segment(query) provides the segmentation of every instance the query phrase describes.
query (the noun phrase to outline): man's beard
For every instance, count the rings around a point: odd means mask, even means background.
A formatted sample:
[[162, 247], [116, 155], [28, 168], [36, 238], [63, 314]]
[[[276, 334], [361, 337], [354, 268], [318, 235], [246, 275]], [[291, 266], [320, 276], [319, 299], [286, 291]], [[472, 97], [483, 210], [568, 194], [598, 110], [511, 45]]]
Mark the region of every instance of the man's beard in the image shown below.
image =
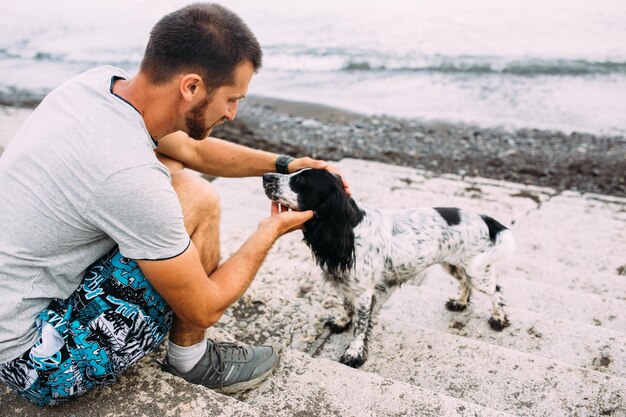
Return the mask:
[[205, 113], [206, 108], [211, 101], [213, 97], [206, 97], [203, 101], [195, 106], [185, 114], [185, 118], [186, 128], [188, 136], [195, 140], [201, 140], [206, 138], [209, 134], [214, 124], [208, 128], [206, 126], [204, 113]]

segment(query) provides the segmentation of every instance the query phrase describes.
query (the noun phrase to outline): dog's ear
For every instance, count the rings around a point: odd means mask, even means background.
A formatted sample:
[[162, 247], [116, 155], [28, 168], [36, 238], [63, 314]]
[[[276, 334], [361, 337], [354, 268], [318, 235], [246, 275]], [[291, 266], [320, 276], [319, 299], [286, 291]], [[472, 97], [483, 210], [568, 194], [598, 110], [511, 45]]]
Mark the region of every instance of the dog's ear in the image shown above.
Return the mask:
[[327, 197], [316, 211], [315, 217], [305, 224], [304, 235], [306, 242], [311, 248], [318, 264], [332, 274], [348, 271], [353, 266], [355, 257], [354, 236], [354, 227], [360, 223], [364, 215], [353, 199], [348, 196], [340, 185], [335, 185], [329, 190]]

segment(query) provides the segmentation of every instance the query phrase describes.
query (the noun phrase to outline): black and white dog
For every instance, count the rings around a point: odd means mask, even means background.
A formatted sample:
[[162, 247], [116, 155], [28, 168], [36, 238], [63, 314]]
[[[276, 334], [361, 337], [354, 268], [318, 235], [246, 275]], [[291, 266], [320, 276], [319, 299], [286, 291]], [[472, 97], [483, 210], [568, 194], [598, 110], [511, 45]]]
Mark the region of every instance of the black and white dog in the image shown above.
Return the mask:
[[460, 296], [456, 299], [450, 299], [445, 306], [451, 311], [463, 311], [468, 305], [472, 288], [491, 296], [492, 316], [488, 322], [494, 330], [501, 330], [510, 324], [503, 310], [502, 290], [497, 284], [493, 264], [510, 256], [515, 251], [515, 242], [511, 231], [490, 217], [455, 208], [419, 208], [403, 210], [384, 210], [360, 206], [345, 193], [339, 178], [325, 170], [306, 169], [289, 175], [271, 173], [263, 175], [263, 183], [266, 195], [272, 200], [296, 210], [315, 210], [315, 217], [305, 224], [304, 239], [324, 273], [325, 278], [337, 288], [344, 299], [345, 315], [327, 323], [332, 332], [342, 332], [353, 326], [353, 339], [339, 361], [353, 367], [359, 367], [367, 358], [367, 345], [375, 315], [396, 287], [421, 273], [431, 265], [440, 264], [460, 283]]

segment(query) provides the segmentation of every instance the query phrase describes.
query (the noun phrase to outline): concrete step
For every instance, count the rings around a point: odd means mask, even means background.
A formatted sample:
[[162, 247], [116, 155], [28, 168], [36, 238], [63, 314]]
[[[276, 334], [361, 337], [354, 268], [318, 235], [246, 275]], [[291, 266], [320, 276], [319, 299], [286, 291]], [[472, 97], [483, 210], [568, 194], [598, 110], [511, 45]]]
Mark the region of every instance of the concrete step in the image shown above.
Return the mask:
[[[621, 415], [626, 412], [626, 379], [568, 365], [551, 360], [474, 340], [424, 328], [398, 321], [381, 319], [370, 345], [369, 359], [360, 369], [385, 377], [391, 378], [487, 407], [521, 416], [582, 416]], [[350, 334], [333, 335], [325, 346], [321, 356], [334, 360], [338, 358], [348, 344]]]
[[[339, 314], [341, 301], [334, 289], [324, 282], [318, 269], [312, 261], [306, 247], [294, 236], [281, 241], [268, 257], [263, 269], [245, 297], [229, 311], [220, 324], [228, 327], [238, 339], [253, 343], [266, 340], [305, 350], [321, 332], [321, 325], [328, 317]], [[618, 369], [622, 368], [623, 347], [618, 341], [623, 339], [626, 327], [623, 313], [626, 309], [622, 300], [606, 299], [597, 295], [557, 289], [524, 280], [504, 279], [502, 283], [505, 299], [513, 324], [527, 325], [524, 332], [531, 331], [532, 321], [542, 328], [545, 323], [564, 322], [555, 332], [571, 331], [570, 338], [588, 344], [587, 353], [575, 364], [582, 365], [586, 360], [591, 367], [599, 360], [604, 365], [608, 357]], [[473, 326], [485, 326], [485, 330], [491, 331], [486, 324], [491, 308], [490, 299], [478, 292], [474, 293], [469, 311], [453, 315], [444, 308], [445, 300], [458, 294], [458, 284], [439, 268], [433, 268], [418, 288], [412, 285], [406, 285], [398, 289], [384, 307], [393, 308], [393, 297], [409, 297], [413, 294], [436, 297], [436, 301], [431, 300], [427, 303], [408, 301], [404, 304], [414, 309], [420, 320], [451, 319], [465, 321], [464, 317], [471, 312], [477, 319], [466, 319]], [[577, 335], [584, 330], [587, 337], [581, 339]], [[556, 337], [554, 343], [560, 343]]]
[[238, 397], [242, 400], [258, 409], [263, 416], [307, 416], [324, 417], [337, 416], [372, 417], [395, 416], [469, 416], [483, 417], [510, 415], [412, 385], [350, 368], [333, 361], [311, 357], [303, 353], [291, 350], [282, 351], [280, 363], [273, 377], [256, 389]]
[[[372, 337], [372, 354], [364, 369], [475, 403], [519, 415], [624, 415], [624, 342], [625, 280], [619, 272], [626, 252], [623, 215], [626, 211], [626, 200], [600, 196], [558, 193], [550, 189], [453, 175], [434, 177], [427, 172], [355, 160], [343, 160], [338, 165], [350, 181], [355, 198], [363, 204], [379, 207], [402, 208], [417, 206], [460, 206], [493, 216], [512, 228], [518, 242], [518, 252], [501, 279], [513, 326], [501, 333], [492, 332], [485, 323], [490, 310], [488, 298], [476, 293], [469, 311], [453, 314], [444, 309], [443, 302], [457, 293], [457, 284], [448, 275], [436, 270], [428, 275], [416, 292], [420, 298], [407, 298], [406, 303], [390, 300]], [[241, 340], [253, 343], [271, 342], [305, 351], [321, 336], [324, 319], [336, 314], [341, 303], [334, 290], [324, 284], [300, 233], [296, 232], [278, 241], [246, 296], [230, 310], [218, 326]], [[270, 210], [259, 179], [221, 180], [215, 182], [224, 203], [223, 217], [224, 255], [232, 253]], [[335, 361], [347, 343], [345, 336], [332, 338], [324, 355]], [[411, 292], [411, 285], [397, 291], [395, 296]], [[412, 313], [417, 319], [404, 321]]]
[[[561, 289], [598, 295], [604, 298], [609, 298], [622, 301], [626, 301], [626, 278], [608, 270], [596, 271], [588, 267], [573, 267], [556, 264], [547, 263], [546, 261], [537, 259], [537, 263], [532, 264], [516, 259], [512, 261], [513, 266], [507, 274], [511, 277], [530, 281]], [[534, 259], [531, 255], [529, 259]]]
[[[506, 306], [539, 314], [549, 317], [578, 322], [588, 325], [598, 326], [619, 331], [626, 331], [626, 317], [623, 313], [626, 309], [626, 301], [613, 298], [574, 290], [567, 290], [537, 282], [509, 277], [504, 271], [499, 280]], [[435, 289], [447, 293], [449, 298], [457, 297], [458, 291], [458, 283], [438, 266], [430, 269], [420, 285], [428, 289]], [[472, 291], [474, 308], [478, 313], [489, 314], [491, 307], [489, 299], [478, 291]]]
[[264, 417], [269, 414], [259, 412], [256, 408], [229, 396], [222, 395], [201, 386], [191, 384], [170, 374], [162, 372], [156, 361], [163, 357], [163, 346], [159, 351], [147, 356], [120, 376], [116, 384], [96, 388], [80, 398], [58, 406], [42, 408], [32, 405], [11, 391], [4, 384], [0, 385], [0, 416], [64, 416], [85, 417], [98, 416], [102, 417], [133, 416], [211, 416], [229, 417], [233, 416], [252, 417]]
[[386, 322], [395, 320], [399, 322], [426, 328], [468, 338], [538, 356], [575, 366], [589, 369], [620, 377], [626, 377], [626, 333], [597, 326], [587, 325], [521, 309], [507, 307], [507, 313], [512, 325], [501, 332], [494, 332], [487, 323], [490, 303], [487, 297], [476, 294], [467, 310], [462, 312], [451, 312], [445, 309], [444, 304], [454, 293], [453, 286], [443, 285], [434, 287], [407, 285], [395, 291], [381, 311], [379, 319]]
[[567, 192], [554, 197], [542, 204], [541, 209], [535, 210], [518, 219], [514, 226], [518, 249], [513, 261], [512, 276], [563, 288], [583, 291], [626, 301], [626, 278], [621, 271], [626, 262], [626, 200], [612, 197], [588, 195]]
[[524, 280], [503, 277], [500, 281], [502, 285], [506, 303], [510, 307], [527, 310], [551, 317], [580, 322], [584, 324], [598, 326], [619, 331], [626, 329], [626, 317], [623, 313], [626, 309], [626, 301], [578, 291], [565, 290]]
[[303, 353], [284, 348], [280, 355], [280, 362], [272, 376], [255, 390], [232, 397], [218, 394], [213, 391], [161, 372], [155, 363], [155, 355], [151, 355], [132, 368], [121, 377], [118, 384], [97, 388], [80, 399], [53, 408], [41, 408], [31, 405], [14, 394], [5, 386], [0, 387], [0, 416], [26, 415], [31, 416], [117, 416], [121, 415], [144, 416], [233, 416], [252, 417], [295, 416], [337, 417], [398, 416], [448, 416], [497, 417], [511, 415], [407, 384], [343, 366], [337, 362], [311, 357]]

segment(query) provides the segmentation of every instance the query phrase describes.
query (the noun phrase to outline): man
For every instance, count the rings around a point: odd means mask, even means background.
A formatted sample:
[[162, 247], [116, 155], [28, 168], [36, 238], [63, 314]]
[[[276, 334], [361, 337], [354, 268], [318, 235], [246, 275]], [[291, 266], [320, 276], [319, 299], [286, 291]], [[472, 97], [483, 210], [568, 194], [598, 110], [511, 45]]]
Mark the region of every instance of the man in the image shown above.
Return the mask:
[[306, 167], [333, 169], [324, 162], [306, 158], [293, 159], [206, 137], [214, 126], [235, 118], [238, 102], [246, 95], [251, 78], [261, 66], [261, 49], [255, 37], [237, 15], [216, 4], [194, 4], [167, 15], [154, 26], [138, 74], [131, 78], [115, 67], [100, 67], [69, 80], [47, 96], [16, 135], [0, 160], [0, 263], [0, 379], [25, 398], [38, 405], [55, 404], [80, 395], [96, 385], [113, 382], [119, 373], [157, 347], [169, 331], [168, 354], [161, 368], [190, 382], [231, 393], [255, 387], [273, 370], [278, 356], [270, 346], [246, 347], [206, 340], [203, 333], [246, 291], [274, 242], [282, 235], [300, 228], [314, 213], [287, 211], [273, 203], [271, 213], [233, 256], [219, 266], [219, 200], [209, 183], [182, 170], [183, 166], [212, 175], [232, 177], [254, 176], [271, 171], [293, 172]]

